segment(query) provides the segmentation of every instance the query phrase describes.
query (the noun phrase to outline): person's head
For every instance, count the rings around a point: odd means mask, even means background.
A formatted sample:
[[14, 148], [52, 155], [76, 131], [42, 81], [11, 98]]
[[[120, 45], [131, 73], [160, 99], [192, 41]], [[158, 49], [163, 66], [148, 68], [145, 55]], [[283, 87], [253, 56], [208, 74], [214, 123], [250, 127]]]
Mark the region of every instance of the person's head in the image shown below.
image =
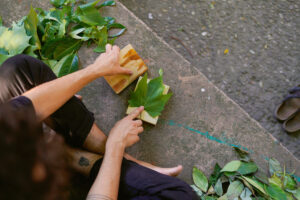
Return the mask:
[[19, 111], [7, 105], [1, 105], [0, 108], [0, 193], [1, 199], [12, 199], [16, 200], [21, 199], [39, 200], [46, 199], [64, 199], [66, 196], [66, 189], [68, 178], [63, 144], [63, 140], [60, 136], [55, 136], [48, 142], [42, 131], [41, 125], [38, 124], [32, 111], [28, 110]]

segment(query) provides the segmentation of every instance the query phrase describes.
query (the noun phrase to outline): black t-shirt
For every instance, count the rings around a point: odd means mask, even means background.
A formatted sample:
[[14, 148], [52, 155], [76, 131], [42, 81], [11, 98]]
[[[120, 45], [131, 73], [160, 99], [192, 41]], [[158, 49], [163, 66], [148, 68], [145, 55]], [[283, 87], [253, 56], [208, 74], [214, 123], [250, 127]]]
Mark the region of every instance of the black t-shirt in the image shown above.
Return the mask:
[[8, 103], [13, 107], [13, 108], [17, 110], [22, 109], [26, 109], [26, 111], [29, 110], [27, 111], [35, 113], [33, 105], [30, 99], [24, 96], [19, 96], [14, 98]]

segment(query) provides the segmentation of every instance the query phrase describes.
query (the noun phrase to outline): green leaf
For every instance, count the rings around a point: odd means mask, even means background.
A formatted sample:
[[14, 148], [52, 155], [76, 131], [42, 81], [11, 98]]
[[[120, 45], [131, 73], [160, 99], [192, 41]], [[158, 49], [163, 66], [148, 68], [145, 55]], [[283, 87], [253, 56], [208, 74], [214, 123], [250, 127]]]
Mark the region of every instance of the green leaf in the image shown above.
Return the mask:
[[275, 185], [280, 186], [278, 187], [282, 187], [282, 185], [283, 185], [281, 180], [276, 174], [275, 172], [272, 177], [268, 179], [269, 183]]
[[262, 172], [260, 171], [262, 170], [258, 170], [255, 174], [255, 178], [262, 182], [263, 183], [268, 185], [269, 183], [267, 175]]
[[202, 191], [195, 185], [191, 185], [192, 189], [196, 192], [197, 196], [200, 197], [203, 195]]
[[21, 54], [29, 45], [30, 47], [29, 41], [31, 37], [27, 36], [24, 26], [25, 25], [19, 26], [14, 23], [12, 28], [11, 30], [7, 28], [1, 26], [0, 29], [0, 48], [2, 48], [9, 52], [10, 55], [14, 55]]
[[208, 181], [206, 177], [203, 173], [202, 171], [195, 167], [193, 167], [193, 180], [196, 186], [200, 188], [203, 192], [206, 192], [208, 188]]
[[228, 199], [233, 199], [239, 197], [242, 192], [244, 188], [244, 185], [239, 181], [236, 181], [232, 182], [229, 186], [226, 194], [227, 194]]
[[145, 111], [146, 111], [153, 117], [160, 115], [163, 110], [165, 105], [168, 101], [172, 94], [168, 94], [164, 95], [163, 93], [164, 89], [164, 85], [163, 83], [162, 76], [160, 76], [154, 79], [150, 80], [148, 84], [147, 83], [147, 73], [138, 83], [137, 87], [135, 91], [131, 93], [129, 101], [129, 106], [131, 107], [135, 107], [144, 106]]
[[272, 197], [273, 199], [278, 200], [287, 200], [287, 197], [284, 191], [278, 186], [271, 183], [270, 184], [270, 185], [266, 187], [266, 191], [268, 195]]
[[67, 0], [50, 0], [50, 3], [54, 6], [58, 8], [62, 6], [66, 1]]
[[107, 33], [107, 29], [105, 26], [103, 27], [97, 32], [95, 36], [96, 36], [97, 40], [96, 42], [98, 46], [97, 47], [94, 51], [100, 53], [105, 52], [105, 47], [107, 43], [107, 39], [108, 37]]
[[64, 38], [50, 41], [43, 46], [42, 51], [43, 55], [49, 59], [52, 59], [59, 60], [66, 56], [67, 55], [78, 51], [80, 48], [82, 44], [83, 43], [79, 40], [78, 40], [68, 37]]
[[82, 23], [92, 26], [99, 26], [106, 25], [107, 22], [106, 22], [104, 17], [101, 16], [99, 12], [96, 8], [96, 6], [99, 2], [101, 0], [97, 0], [92, 2], [78, 6], [78, 7], [75, 13], [76, 19], [77, 20]]
[[236, 161], [232, 161], [228, 163], [227, 163], [221, 171], [222, 172], [237, 172], [243, 175], [253, 173], [256, 171], [257, 171], [257, 167], [255, 163], [253, 162], [246, 162], [240, 161], [234, 160]]
[[71, 54], [64, 57], [52, 68], [53, 72], [58, 76], [56, 77], [61, 77], [76, 71], [78, 70], [79, 66], [78, 56], [75, 54]]
[[216, 183], [214, 188], [217, 195], [222, 196], [223, 195], [223, 191], [221, 179], [219, 178], [217, 182]]
[[279, 175], [277, 176], [280, 176], [283, 181], [283, 185], [282, 183], [284, 189], [287, 189], [292, 190], [296, 189], [297, 185], [297, 183], [293, 177], [288, 174], [280, 173], [274, 173]]
[[214, 169], [213, 173], [210, 175], [209, 180], [209, 186], [214, 185], [215, 185], [217, 181], [221, 175], [222, 173], [221, 174], [221, 169], [219, 165], [217, 164], [219, 163], [216, 163]]
[[269, 159], [269, 171], [271, 176], [276, 172], [282, 172], [282, 169], [280, 165], [279, 161], [273, 158]]
[[111, 0], [109, 0], [104, 2], [98, 7], [101, 8], [105, 6], [115, 6], [116, 5], [115, 1]]
[[44, 63], [48, 65], [52, 70], [54, 67], [58, 62], [55, 60], [43, 60]]
[[70, 36], [75, 39], [85, 41], [87, 41], [91, 38], [84, 36], [80, 36], [78, 35], [84, 32], [86, 28], [80, 28], [75, 30], [74, 30], [68, 34], [70, 35]]
[[250, 174], [256, 172], [258, 168], [257, 167], [255, 163], [253, 162], [241, 162], [241, 164], [237, 171], [238, 172], [242, 175]]
[[217, 197], [211, 196], [205, 196], [205, 198], [203, 199], [208, 200], [217, 200]]
[[252, 192], [250, 190], [250, 188], [249, 190], [246, 186], [240, 196], [241, 200], [252, 200], [251, 196], [252, 194]]
[[114, 38], [119, 36], [123, 34], [126, 30], [126, 27], [121, 24], [117, 23], [112, 23], [114, 24], [111, 24], [107, 26], [108, 30], [113, 29], [121, 29], [118, 33], [111, 35], [109, 35], [110, 38]]
[[0, 67], [8, 58], [12, 57], [12, 55], [8, 55], [0, 54]]
[[235, 152], [237, 153], [240, 159], [241, 160], [246, 162], [250, 162], [251, 160], [248, 152], [241, 150], [240, 148], [234, 147]]
[[30, 40], [30, 44], [35, 45], [37, 50], [41, 49], [41, 45], [37, 31], [37, 26], [39, 22], [37, 15], [37, 14], [33, 8], [32, 6], [29, 13], [27, 16], [27, 17], [24, 22], [24, 25], [28, 35], [32, 36]]
[[255, 179], [249, 177], [243, 176], [241, 177], [255, 188], [264, 194], [266, 194], [264, 187], [265, 186], [264, 184], [260, 182]]
[[3, 26], [3, 20], [1, 16], [0, 17], [0, 26]]
[[239, 168], [242, 163], [241, 161], [235, 160], [233, 161], [232, 161], [228, 163], [222, 168], [221, 172], [236, 172]]
[[225, 193], [224, 195], [218, 198], [217, 200], [228, 200], [227, 195]]
[[300, 200], [300, 189], [299, 187], [296, 191], [295, 195], [294, 193], [293, 196], [298, 200]]

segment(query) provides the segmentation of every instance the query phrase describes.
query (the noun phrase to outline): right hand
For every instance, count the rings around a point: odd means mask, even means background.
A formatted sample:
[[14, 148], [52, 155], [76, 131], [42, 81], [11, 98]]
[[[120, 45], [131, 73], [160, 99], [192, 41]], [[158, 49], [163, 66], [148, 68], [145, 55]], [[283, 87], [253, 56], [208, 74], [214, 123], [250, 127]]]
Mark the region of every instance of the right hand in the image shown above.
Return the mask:
[[95, 73], [99, 74], [99, 76], [109, 76], [113, 75], [122, 74], [131, 75], [132, 73], [132, 71], [131, 70], [120, 66], [119, 61], [119, 57], [120, 51], [119, 47], [115, 45], [113, 46], [109, 44], [107, 44], [106, 47], [106, 52], [101, 54], [94, 62], [91, 66], [94, 69]]
[[106, 145], [108, 149], [110, 147], [115, 149], [116, 145], [117, 145], [125, 148], [131, 146], [139, 141], [139, 137], [138, 134], [142, 132], [143, 132], [142, 121], [140, 120], [135, 120], [141, 113], [144, 109], [143, 105], [135, 110], [130, 114], [121, 120], [117, 122], [110, 132], [108, 138]]

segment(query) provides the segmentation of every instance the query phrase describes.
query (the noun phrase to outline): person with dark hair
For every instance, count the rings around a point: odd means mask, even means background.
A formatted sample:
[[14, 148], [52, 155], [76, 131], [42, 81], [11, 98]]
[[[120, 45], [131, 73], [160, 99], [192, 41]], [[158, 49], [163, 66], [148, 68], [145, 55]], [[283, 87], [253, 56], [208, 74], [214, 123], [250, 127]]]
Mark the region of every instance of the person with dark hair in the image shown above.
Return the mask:
[[[90, 177], [94, 182], [87, 197], [88, 200], [103, 199], [178, 199], [182, 200], [197, 199], [196, 194], [189, 185], [174, 177], [181, 172], [182, 166], [171, 168], [161, 168], [136, 159], [125, 153], [126, 148], [138, 142], [139, 138], [138, 134], [143, 131], [142, 121], [134, 119], [143, 111], [143, 107], [138, 108], [132, 113], [115, 124], [108, 137], [102, 132], [94, 122], [94, 116], [84, 105], [80, 99], [74, 95], [87, 84], [100, 77], [118, 74], [131, 74], [130, 70], [120, 67], [119, 62], [119, 48], [116, 46], [106, 45], [106, 52], [100, 55], [93, 64], [83, 69], [58, 79], [50, 68], [42, 62], [32, 57], [24, 55], [18, 55], [5, 61], [0, 68], [0, 115], [0, 156], [1, 160], [0, 169], [0, 199], [50, 199], [66, 199], [68, 195], [67, 189], [69, 172], [68, 166]], [[45, 123], [60, 135], [43, 133], [41, 122]]]

